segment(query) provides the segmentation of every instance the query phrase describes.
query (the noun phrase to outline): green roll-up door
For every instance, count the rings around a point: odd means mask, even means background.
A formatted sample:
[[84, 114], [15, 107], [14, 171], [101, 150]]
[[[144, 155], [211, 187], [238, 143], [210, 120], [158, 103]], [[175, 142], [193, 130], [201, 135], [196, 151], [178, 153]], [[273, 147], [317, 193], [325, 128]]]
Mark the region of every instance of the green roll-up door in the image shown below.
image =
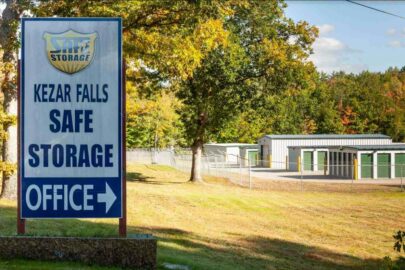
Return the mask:
[[378, 163], [377, 170], [378, 170], [377, 173], [378, 178], [390, 178], [390, 154], [389, 154], [383, 153], [385, 154], [378, 154], [377, 157], [377, 165]]
[[318, 151], [317, 157], [318, 159], [318, 169], [319, 171], [323, 171], [324, 170], [327, 154], [327, 152], [325, 151]]
[[248, 155], [249, 161], [251, 165], [251, 166], [255, 166], [257, 165], [258, 153], [259, 152], [253, 151], [248, 151]]
[[361, 177], [364, 178], [372, 178], [373, 176], [373, 155], [371, 154], [361, 154]]
[[395, 177], [405, 177], [405, 154], [403, 153], [397, 153], [399, 154], [395, 154]]
[[304, 170], [313, 170], [313, 152], [311, 151], [304, 151]]

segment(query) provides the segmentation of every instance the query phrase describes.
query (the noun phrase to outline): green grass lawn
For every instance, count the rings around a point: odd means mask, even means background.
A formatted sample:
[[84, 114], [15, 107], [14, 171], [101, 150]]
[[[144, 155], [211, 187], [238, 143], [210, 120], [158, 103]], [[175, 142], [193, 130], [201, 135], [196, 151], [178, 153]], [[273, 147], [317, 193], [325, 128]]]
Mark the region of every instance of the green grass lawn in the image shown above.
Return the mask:
[[[378, 269], [384, 256], [390, 256], [395, 260], [398, 255], [393, 250], [393, 233], [400, 229], [405, 230], [405, 193], [388, 190], [368, 192], [327, 192], [251, 190], [230, 185], [212, 178], [205, 184], [196, 184], [186, 183], [188, 175], [163, 166], [132, 165], [128, 167], [128, 233], [153, 233], [158, 239], [158, 263], [161, 269], [164, 262], [186, 265], [193, 269]], [[117, 232], [117, 220], [79, 220], [28, 220], [27, 225], [27, 233], [31, 235], [76, 236], [115, 236]], [[107, 269], [68, 263], [20, 261], [0, 261], [0, 269]], [[0, 204], [0, 235], [15, 235], [16, 202], [2, 200]]]

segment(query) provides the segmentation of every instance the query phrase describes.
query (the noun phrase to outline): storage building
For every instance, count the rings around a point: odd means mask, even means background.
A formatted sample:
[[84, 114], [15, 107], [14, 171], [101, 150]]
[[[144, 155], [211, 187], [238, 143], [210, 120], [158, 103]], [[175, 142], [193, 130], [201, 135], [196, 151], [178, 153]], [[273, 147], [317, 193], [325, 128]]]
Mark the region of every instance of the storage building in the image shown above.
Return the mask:
[[342, 178], [357, 179], [377, 179], [398, 178], [405, 177], [405, 144], [390, 144], [386, 145], [358, 145], [329, 148], [329, 175]]
[[[317, 148], [321, 147], [334, 146], [363, 145], [384, 145], [392, 143], [392, 141], [389, 136], [378, 134], [356, 134], [350, 135], [328, 134], [314, 134], [310, 135], [266, 135], [258, 140], [259, 150], [259, 158], [261, 161], [261, 165], [264, 166], [279, 169], [285, 169], [287, 161], [289, 160], [288, 155], [288, 146], [312, 146]], [[314, 160], [318, 157], [313, 155]]]
[[247, 160], [249, 159], [251, 166], [256, 166], [258, 158], [258, 144], [229, 143], [211, 143], [209, 144], [204, 144], [204, 151], [205, 155], [209, 156], [211, 160], [216, 157], [218, 162], [224, 162], [228, 164], [239, 164], [239, 158], [243, 159], [242, 165], [248, 165]]
[[329, 150], [330, 146], [288, 146], [288, 164], [286, 169], [293, 171], [300, 171], [302, 166], [303, 171], [323, 171], [327, 167], [329, 155]]

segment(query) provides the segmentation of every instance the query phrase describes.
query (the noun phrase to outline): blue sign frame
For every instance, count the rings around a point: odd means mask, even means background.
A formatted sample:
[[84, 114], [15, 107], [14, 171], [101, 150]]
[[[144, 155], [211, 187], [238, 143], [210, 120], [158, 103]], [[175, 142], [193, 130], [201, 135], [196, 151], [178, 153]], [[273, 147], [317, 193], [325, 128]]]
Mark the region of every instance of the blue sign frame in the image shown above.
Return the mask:
[[[20, 143], [20, 152], [19, 169], [18, 171], [21, 190], [19, 190], [20, 194], [20, 219], [35, 218], [122, 218], [124, 215], [124, 193], [123, 188], [125, 179], [123, 162], [123, 151], [125, 147], [123, 140], [124, 116], [124, 96], [122, 83], [122, 22], [121, 18], [21, 18], [22, 32], [22, 41], [20, 75], [20, 97], [19, 101], [20, 107]], [[83, 21], [94, 21], [98, 22], [107, 21], [113, 21], [117, 22], [118, 32], [118, 62], [118, 107], [119, 111], [118, 116], [118, 177], [26, 177], [24, 168], [25, 154], [25, 133], [24, 126], [26, 119], [24, 114], [25, 98], [25, 24], [30, 21], [56, 21], [60, 22]], [[85, 186], [93, 186], [94, 189], [88, 194], [97, 200], [97, 203], [93, 205], [93, 210], [84, 209], [74, 211], [70, 210], [54, 211], [50, 209], [44, 209], [41, 207], [36, 211], [30, 210], [27, 206], [26, 193], [30, 183], [34, 183], [42, 188], [52, 186], [52, 189], [48, 189], [49, 193], [55, 192], [55, 186], [62, 197], [69, 194], [73, 202], [85, 195]], [[105, 197], [113, 192], [115, 198], [112, 204], [108, 203]], [[56, 203], [62, 208], [68, 198], [63, 198]], [[76, 185], [81, 185], [80, 189], [76, 186], [75, 192], [70, 195], [68, 191], [66, 194], [64, 190], [72, 190]], [[35, 191], [30, 195], [35, 197]]]

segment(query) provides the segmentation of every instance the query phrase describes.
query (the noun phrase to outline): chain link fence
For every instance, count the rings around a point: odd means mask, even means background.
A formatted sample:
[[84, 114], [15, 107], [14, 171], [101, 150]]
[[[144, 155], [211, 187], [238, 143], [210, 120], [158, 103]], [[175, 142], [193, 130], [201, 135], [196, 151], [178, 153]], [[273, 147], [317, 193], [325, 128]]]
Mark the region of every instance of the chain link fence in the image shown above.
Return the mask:
[[[203, 155], [201, 162], [201, 172], [204, 177], [210, 176], [225, 179], [237, 185], [253, 189], [297, 191], [363, 191], [386, 190], [400, 190], [404, 192], [405, 164], [380, 164], [376, 165], [368, 164], [357, 165], [352, 164], [338, 165], [306, 163], [305, 162], [275, 161], [252, 159], [246, 159], [236, 155], [231, 158], [227, 155]], [[191, 172], [192, 156], [190, 149], [174, 150], [160, 150], [132, 149], [127, 152], [127, 163], [166, 165], [187, 173]]]

